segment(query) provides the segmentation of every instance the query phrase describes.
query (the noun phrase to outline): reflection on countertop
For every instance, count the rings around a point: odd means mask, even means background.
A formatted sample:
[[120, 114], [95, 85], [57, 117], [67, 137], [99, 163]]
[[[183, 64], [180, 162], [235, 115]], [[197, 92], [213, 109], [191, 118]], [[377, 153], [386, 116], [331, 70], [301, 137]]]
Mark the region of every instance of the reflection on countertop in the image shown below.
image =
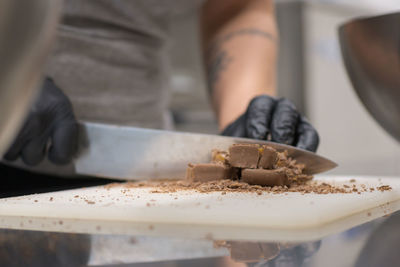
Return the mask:
[[[0, 230], [0, 246], [1, 250], [0, 261], [1, 266], [78, 266], [84, 264], [90, 266], [152, 266], [162, 267], [195, 266], [287, 266], [354, 266], [358, 267], [381, 266], [398, 266], [400, 262], [400, 256], [397, 251], [400, 244], [400, 213], [398, 212], [389, 217], [376, 220], [339, 234], [333, 235], [320, 241], [304, 243], [268, 243], [187, 239], [140, 236], [105, 235], [92, 235], [56, 233], [32, 231]], [[354, 249], [348, 249], [350, 245]]]

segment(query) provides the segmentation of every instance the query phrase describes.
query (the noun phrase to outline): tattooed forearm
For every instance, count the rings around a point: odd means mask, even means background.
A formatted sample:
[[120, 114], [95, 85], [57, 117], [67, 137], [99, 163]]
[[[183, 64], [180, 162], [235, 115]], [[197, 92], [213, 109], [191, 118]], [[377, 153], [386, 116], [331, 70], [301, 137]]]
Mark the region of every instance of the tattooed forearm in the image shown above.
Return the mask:
[[226, 69], [232, 59], [228, 56], [227, 52], [221, 49], [217, 51], [216, 50], [215, 56], [214, 54], [212, 60], [209, 65], [208, 63], [207, 72], [207, 76], [208, 88], [211, 92], [213, 89], [218, 80], [221, 73], [222, 72]]
[[227, 69], [228, 65], [233, 61], [232, 55], [231, 57], [226, 50], [222, 48], [222, 45], [236, 37], [252, 35], [262, 37], [272, 41], [276, 40], [273, 35], [267, 32], [263, 31], [259, 29], [249, 28], [245, 28], [229, 33], [218, 38], [212, 43], [209, 46], [206, 53], [208, 87], [211, 92], [213, 90], [220, 77], [222, 72]]

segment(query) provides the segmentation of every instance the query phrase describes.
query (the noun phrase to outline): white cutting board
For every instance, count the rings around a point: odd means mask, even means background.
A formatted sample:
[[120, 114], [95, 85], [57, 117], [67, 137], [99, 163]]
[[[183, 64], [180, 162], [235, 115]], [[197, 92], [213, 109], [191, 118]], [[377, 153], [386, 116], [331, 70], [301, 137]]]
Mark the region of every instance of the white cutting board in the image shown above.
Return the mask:
[[227, 193], [223, 196], [221, 192], [201, 193], [193, 191], [182, 191], [174, 193], [151, 193], [149, 188], [132, 188], [128, 190], [122, 186], [113, 187], [108, 189], [103, 186], [10, 198], [0, 199], [0, 228], [22, 229], [67, 232], [171, 236], [189, 238], [202, 238], [222, 240], [293, 241], [308, 241], [315, 240], [391, 213], [400, 209], [400, 178], [390, 177], [319, 176], [315, 179], [337, 184], [344, 183], [350, 184], [349, 179], [356, 179], [358, 185], [365, 184], [367, 188], [390, 184], [393, 190], [382, 192], [378, 191], [346, 194], [310, 194], [292, 193], [280, 194], [264, 193], [260, 195], [253, 193]]

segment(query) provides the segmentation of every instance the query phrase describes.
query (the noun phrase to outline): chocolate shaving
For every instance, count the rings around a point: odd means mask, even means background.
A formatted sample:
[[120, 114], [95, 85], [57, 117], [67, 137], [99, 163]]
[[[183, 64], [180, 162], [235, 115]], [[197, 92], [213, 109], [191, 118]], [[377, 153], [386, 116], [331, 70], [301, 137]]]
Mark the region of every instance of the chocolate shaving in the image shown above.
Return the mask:
[[[364, 192], [368, 192], [366, 189], [364, 190], [343, 185], [331, 185], [325, 182], [315, 181], [310, 181], [302, 183], [297, 183], [295, 182], [287, 186], [271, 186], [250, 185], [244, 182], [227, 179], [222, 180], [203, 182], [190, 182], [186, 180], [153, 180], [137, 182], [117, 183], [110, 184], [105, 186], [106, 188], [119, 187], [121, 186], [125, 188], [150, 188], [152, 193], [171, 193], [188, 190], [194, 190], [201, 193], [222, 192], [222, 196], [229, 192], [256, 193], [259, 195], [266, 193], [279, 194], [290, 192], [296, 192], [304, 194], [314, 193], [317, 194], [332, 194], [343, 193], [347, 194], [352, 193]], [[375, 188], [378, 190], [383, 191], [387, 191], [392, 189], [389, 185], [384, 185]]]

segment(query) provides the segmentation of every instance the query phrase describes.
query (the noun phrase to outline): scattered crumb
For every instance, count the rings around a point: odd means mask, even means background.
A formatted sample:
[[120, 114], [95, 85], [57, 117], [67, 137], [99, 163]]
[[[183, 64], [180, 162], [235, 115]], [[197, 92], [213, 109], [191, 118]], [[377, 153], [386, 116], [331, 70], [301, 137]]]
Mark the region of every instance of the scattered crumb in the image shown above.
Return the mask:
[[388, 185], [383, 185], [378, 187], [377, 186], [377, 190], [381, 191], [381, 192], [385, 191], [389, 191], [393, 189]]
[[96, 226], [96, 230], [99, 231], [101, 230], [101, 226], [97, 225], [99, 226]]
[[[358, 188], [356, 184], [348, 185], [332, 185], [326, 182], [316, 181], [313, 180], [300, 183], [293, 183], [288, 186], [276, 186], [272, 187], [256, 185], [251, 185], [244, 182], [227, 179], [225, 180], [220, 180], [204, 182], [190, 182], [186, 180], [153, 180], [138, 182], [133, 182], [119, 183], [106, 185], [107, 188], [118, 187], [122, 186], [127, 189], [132, 188], [151, 188], [150, 192], [165, 193], [169, 194], [180, 191], [189, 190], [194, 190], [201, 193], [221, 192], [221, 195], [225, 195], [229, 192], [256, 193], [258, 195], [262, 195], [263, 193], [280, 194], [285, 194], [289, 192], [297, 192], [303, 194], [307, 194], [311, 193], [320, 194], [356, 193], [367, 192], [367, 189], [365, 185]], [[385, 185], [374, 188], [370, 186], [369, 191], [371, 192], [375, 190], [386, 191], [393, 189], [389, 185]], [[147, 206], [151, 206], [149, 202]], [[178, 199], [176, 196], [174, 199]]]
[[86, 200], [84, 201], [88, 204], [95, 204], [95, 202], [93, 201]]
[[60, 220], [59, 223], [61, 225], [63, 225], [63, 221]]
[[153, 230], [154, 228], [154, 226], [152, 225], [150, 225], [148, 226], [149, 230]]
[[38, 202], [38, 200], [34, 200], [34, 202]]
[[369, 212], [368, 211], [367, 216], [371, 216], [371, 212]]
[[357, 181], [354, 179], [352, 179], [348, 182], [353, 183]]
[[206, 205], [205, 208], [208, 209], [211, 207], [208, 205]]
[[213, 247], [216, 248], [228, 248], [230, 247], [228, 243], [224, 240], [215, 240], [213, 243]]
[[49, 201], [53, 201], [53, 197], [50, 197]]
[[75, 195], [74, 198], [78, 198], [79, 196], [80, 195]]

